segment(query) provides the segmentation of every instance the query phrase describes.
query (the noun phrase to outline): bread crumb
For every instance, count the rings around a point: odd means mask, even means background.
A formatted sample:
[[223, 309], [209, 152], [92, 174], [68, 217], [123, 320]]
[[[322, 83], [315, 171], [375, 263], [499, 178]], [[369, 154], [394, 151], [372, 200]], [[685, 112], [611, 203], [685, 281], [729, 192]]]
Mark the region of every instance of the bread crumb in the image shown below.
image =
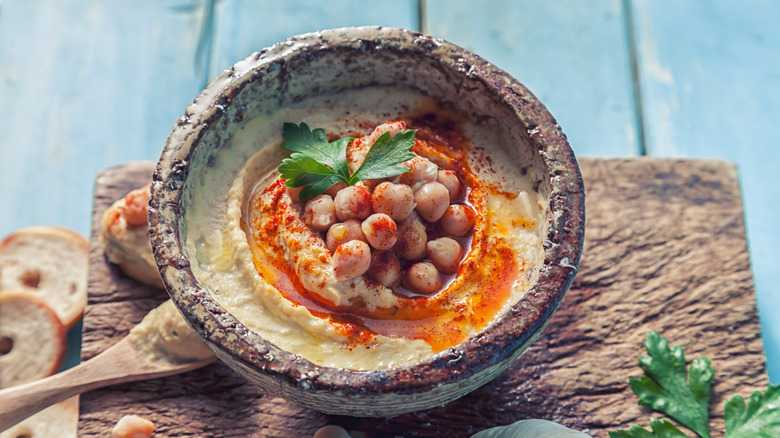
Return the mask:
[[136, 415], [124, 415], [117, 423], [112, 430], [112, 438], [150, 438], [154, 430], [154, 426], [152, 422], [146, 419]]

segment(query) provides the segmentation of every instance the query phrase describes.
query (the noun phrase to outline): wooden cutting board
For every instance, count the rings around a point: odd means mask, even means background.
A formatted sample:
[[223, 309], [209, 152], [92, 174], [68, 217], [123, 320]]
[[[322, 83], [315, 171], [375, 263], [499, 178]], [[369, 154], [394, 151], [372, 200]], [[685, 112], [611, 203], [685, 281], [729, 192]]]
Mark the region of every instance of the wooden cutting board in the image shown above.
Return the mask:
[[[183, 375], [98, 390], [82, 395], [79, 436], [105, 436], [124, 414], [139, 414], [156, 424], [155, 437], [260, 437], [311, 436], [321, 425], [339, 424], [357, 436], [374, 437], [419, 436], [468, 436], [486, 428], [529, 418], [549, 419], [603, 438], [607, 432], [639, 423], [648, 429], [649, 420], [660, 415], [638, 406], [627, 379], [643, 375], [636, 359], [644, 353], [642, 344], [649, 330], [657, 330], [674, 345], [683, 345], [688, 360], [707, 355], [716, 372], [711, 410], [714, 419], [713, 436], [723, 436], [723, 403], [734, 394], [746, 396], [768, 384], [746, 241], [740, 194], [735, 166], [725, 161], [635, 158], [631, 159], [580, 159], [587, 192], [587, 213], [585, 247], [579, 272], [561, 307], [539, 339], [501, 376], [462, 399], [432, 410], [392, 418], [368, 419], [328, 416], [264, 393], [220, 363]], [[95, 190], [88, 306], [84, 321], [83, 360], [87, 360], [117, 341], [151, 309], [167, 298], [164, 292], [140, 285], [107, 264], [96, 240], [99, 217], [113, 201], [150, 180], [153, 163], [139, 162], [106, 169], [98, 175]]]

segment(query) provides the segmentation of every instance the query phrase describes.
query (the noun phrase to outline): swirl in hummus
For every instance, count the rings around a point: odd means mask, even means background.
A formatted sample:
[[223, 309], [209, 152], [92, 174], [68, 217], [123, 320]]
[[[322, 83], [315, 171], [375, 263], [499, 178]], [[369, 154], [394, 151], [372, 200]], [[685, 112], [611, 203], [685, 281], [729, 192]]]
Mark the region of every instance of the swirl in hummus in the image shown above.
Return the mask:
[[[546, 200], [533, 189], [538, 179], [531, 166], [520, 163], [504, 140], [463, 117], [440, 110], [433, 99], [392, 94], [376, 89], [380, 107], [357, 104], [350, 92], [327, 96], [250, 120], [232, 134], [229, 144], [198, 161], [185, 204], [188, 211], [185, 222], [187, 250], [194, 261], [193, 272], [215, 299], [242, 323], [282, 349], [293, 352], [317, 364], [360, 370], [382, 369], [412, 364], [457, 344], [487, 327], [522, 297], [536, 278], [541, 260]], [[339, 275], [325, 230], [314, 227], [304, 205], [274, 169], [286, 154], [281, 145], [281, 123], [291, 120], [305, 120], [312, 126], [323, 127], [329, 136], [357, 136], [347, 153], [350, 161], [370, 147], [373, 128], [390, 119], [417, 131], [412, 152], [456, 177], [462, 187], [452, 199], [452, 203], [474, 212], [467, 232], [451, 233], [438, 219], [430, 221], [411, 213], [423, 227], [429, 242], [443, 237], [456, 241], [462, 252], [454, 266], [438, 270], [435, 289], [420, 291], [405, 281], [389, 280], [367, 273], [354, 277]], [[405, 274], [415, 263], [431, 259], [429, 255], [400, 257], [401, 269]], [[370, 194], [381, 181], [359, 182]], [[395, 255], [403, 252], [397, 245], [380, 248]], [[411, 189], [419, 190], [420, 184], [408, 183]], [[403, 176], [390, 179], [402, 184]], [[380, 252], [372, 246], [372, 256]]]

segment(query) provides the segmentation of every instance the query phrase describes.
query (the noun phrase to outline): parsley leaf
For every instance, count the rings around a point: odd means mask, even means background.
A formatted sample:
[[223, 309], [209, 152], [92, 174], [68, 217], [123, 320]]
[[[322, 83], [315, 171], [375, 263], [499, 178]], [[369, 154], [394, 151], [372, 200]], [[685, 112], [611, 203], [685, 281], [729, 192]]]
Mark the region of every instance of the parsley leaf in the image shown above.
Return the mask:
[[652, 419], [650, 425], [652, 432], [646, 430], [639, 426], [631, 426], [629, 430], [621, 430], [614, 432], [609, 432], [610, 438], [688, 438], [676, 426], [666, 419]]
[[[665, 413], [693, 430], [701, 437], [710, 437], [708, 424], [708, 407], [711, 387], [715, 372], [711, 369], [709, 359], [699, 358], [691, 363], [686, 382], [685, 360], [682, 348], [678, 346], [670, 350], [666, 339], [651, 331], [645, 344], [649, 354], [640, 358], [640, 363], [650, 378], [630, 379], [631, 388], [640, 398], [639, 404]], [[724, 408], [725, 438], [771, 438], [780, 436], [780, 385], [769, 385], [765, 392], [755, 391], [749, 398], [747, 405], [741, 396], [735, 396], [726, 402]], [[682, 438], [686, 436], [667, 420], [651, 420], [652, 433], [639, 426], [631, 426], [629, 430], [621, 430], [609, 433], [610, 438]]]
[[329, 143], [324, 130], [319, 128], [312, 131], [305, 122], [298, 125], [291, 123], [283, 123], [283, 147], [293, 152], [289, 158], [284, 159], [278, 168], [282, 178], [287, 179], [286, 187], [304, 187], [299, 196], [301, 200], [306, 201], [324, 192], [335, 183], [344, 182], [348, 185], [353, 185], [361, 180], [391, 177], [411, 170], [402, 163], [416, 156], [410, 151], [416, 131], [412, 130], [401, 131], [392, 136], [388, 133], [383, 133], [370, 148], [360, 168], [351, 175], [347, 165], [346, 150], [353, 137], [344, 137]]
[[401, 174], [410, 170], [407, 166], [400, 164], [415, 157], [415, 154], [409, 151], [413, 144], [413, 139], [417, 130], [405, 130], [397, 133], [391, 137], [389, 132], [382, 134], [369, 149], [365, 158], [359, 169], [352, 176], [356, 182], [365, 179], [375, 179], [389, 177]]
[[770, 385], [763, 394], [759, 391], [755, 391], [749, 398], [747, 405], [741, 396], [735, 396], [725, 403], [724, 412], [727, 438], [768, 438], [780, 436], [780, 385]]
[[633, 391], [639, 398], [639, 404], [663, 412], [694, 431], [702, 438], [710, 438], [708, 422], [709, 418], [708, 411], [710, 390], [715, 373], [710, 367], [708, 358], [700, 358], [693, 361], [690, 366], [690, 371], [686, 373], [686, 363], [682, 347], [677, 346], [670, 350], [667, 340], [651, 330], [645, 343], [648, 355], [642, 356], [639, 360], [647, 375], [640, 379], [630, 378], [630, 384]]
[[304, 187], [298, 196], [302, 200], [308, 200], [324, 192], [334, 184], [343, 180], [340, 175], [328, 167], [309, 156], [299, 153], [293, 153], [289, 158], [283, 160], [278, 169], [283, 178], [288, 180], [285, 185], [288, 187]]
[[287, 122], [283, 126], [283, 147], [291, 151], [301, 153], [310, 157], [341, 175], [348, 174], [346, 159], [346, 150], [347, 144], [353, 139], [350, 137], [345, 137], [337, 140], [332, 143], [328, 142], [326, 134], [323, 129], [316, 129], [312, 132], [306, 122], [299, 125]]

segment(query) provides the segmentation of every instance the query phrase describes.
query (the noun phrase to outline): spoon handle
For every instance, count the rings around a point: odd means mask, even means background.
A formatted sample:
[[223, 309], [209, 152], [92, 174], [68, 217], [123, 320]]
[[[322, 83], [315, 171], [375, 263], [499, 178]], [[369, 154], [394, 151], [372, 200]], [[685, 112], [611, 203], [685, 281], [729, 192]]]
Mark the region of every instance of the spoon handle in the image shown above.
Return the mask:
[[8, 428], [35, 413], [72, 396], [98, 388], [115, 384], [166, 376], [180, 373], [201, 367], [211, 362], [215, 358], [181, 364], [175, 364], [159, 361], [152, 361], [138, 352], [133, 344], [126, 337], [109, 349], [89, 360], [63, 372], [39, 380], [0, 390], [0, 432]]

